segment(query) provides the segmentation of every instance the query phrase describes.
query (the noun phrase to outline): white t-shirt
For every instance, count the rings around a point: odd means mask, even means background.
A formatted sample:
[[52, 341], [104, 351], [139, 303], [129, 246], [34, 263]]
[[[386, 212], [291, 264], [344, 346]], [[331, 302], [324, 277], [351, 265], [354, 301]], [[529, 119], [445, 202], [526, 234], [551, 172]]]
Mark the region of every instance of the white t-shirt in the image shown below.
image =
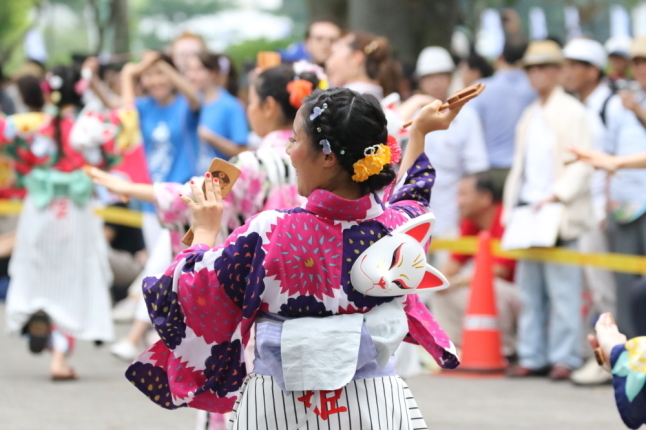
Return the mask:
[[379, 100], [384, 98], [383, 88], [381, 86], [366, 82], [356, 81], [354, 82], [347, 83], [344, 87], [352, 90], [357, 92], [361, 94], [370, 94], [375, 96]]
[[425, 135], [425, 152], [436, 171], [436, 180], [431, 195], [431, 208], [436, 217], [436, 223], [433, 234], [439, 236], [457, 231], [459, 220], [457, 201], [457, 194], [458, 184], [461, 178], [466, 175], [488, 170], [489, 164], [481, 123], [479, 117], [474, 109], [466, 104], [447, 130], [436, 131]]
[[533, 109], [525, 138], [524, 168], [523, 181], [520, 193], [520, 201], [527, 203], [536, 203], [551, 197], [554, 195], [555, 175], [555, 137], [543, 117], [543, 108], [537, 105], [532, 108]]

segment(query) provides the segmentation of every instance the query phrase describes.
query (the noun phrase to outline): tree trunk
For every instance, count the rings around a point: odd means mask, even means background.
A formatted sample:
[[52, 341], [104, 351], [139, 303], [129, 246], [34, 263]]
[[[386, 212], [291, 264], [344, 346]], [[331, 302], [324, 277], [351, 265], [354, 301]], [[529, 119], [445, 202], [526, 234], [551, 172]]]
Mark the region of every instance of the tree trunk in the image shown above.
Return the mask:
[[414, 63], [420, 51], [426, 46], [438, 46], [449, 47], [452, 34], [457, 18], [459, 7], [458, 1], [453, 0], [349, 0], [349, 28], [354, 29], [368, 31], [388, 38], [398, 58], [404, 62]]
[[123, 54], [129, 52], [129, 31], [128, 8], [128, 0], [112, 0], [111, 5], [111, 15], [110, 20], [114, 35], [113, 46], [113, 54]]
[[322, 18], [335, 18], [345, 28], [348, 24], [348, 6], [349, 0], [309, 0], [308, 3], [309, 4], [310, 20]]
[[103, 49], [105, 41], [105, 35], [106, 25], [102, 22], [100, 14], [99, 7], [96, 0], [89, 0], [88, 4], [91, 8], [97, 33], [97, 40], [96, 45], [94, 48], [94, 55], [100, 54]]

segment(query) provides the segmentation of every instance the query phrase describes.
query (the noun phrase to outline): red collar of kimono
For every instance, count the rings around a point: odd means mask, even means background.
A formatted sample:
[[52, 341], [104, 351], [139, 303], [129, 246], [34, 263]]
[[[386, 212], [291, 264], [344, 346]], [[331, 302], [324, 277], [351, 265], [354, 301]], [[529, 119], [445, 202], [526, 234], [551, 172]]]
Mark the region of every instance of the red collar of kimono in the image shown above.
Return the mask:
[[323, 217], [343, 221], [356, 221], [375, 218], [382, 214], [384, 210], [384, 206], [379, 197], [374, 193], [369, 194], [357, 200], [348, 200], [340, 197], [328, 191], [322, 190], [316, 190], [310, 194], [305, 204], [304, 208], [310, 212]]

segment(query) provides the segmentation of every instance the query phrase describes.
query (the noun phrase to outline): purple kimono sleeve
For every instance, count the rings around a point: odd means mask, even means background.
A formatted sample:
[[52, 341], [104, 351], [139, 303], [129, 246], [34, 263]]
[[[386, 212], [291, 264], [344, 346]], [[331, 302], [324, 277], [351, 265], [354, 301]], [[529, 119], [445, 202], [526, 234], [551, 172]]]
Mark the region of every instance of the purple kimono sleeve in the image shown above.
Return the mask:
[[260, 235], [246, 224], [231, 235], [224, 245], [211, 249], [203, 245], [195, 245], [180, 253], [163, 275], [147, 277], [144, 281], [143, 290], [151, 320], [161, 339], [141, 355], [127, 370], [126, 377], [155, 403], [169, 409], [185, 406], [221, 413], [231, 411], [247, 372], [243, 353], [264, 290], [262, 262], [264, 257]]
[[436, 173], [429, 160], [426, 154], [422, 153], [395, 186], [388, 201], [389, 206], [404, 211], [411, 219], [429, 211], [432, 187], [435, 181]]

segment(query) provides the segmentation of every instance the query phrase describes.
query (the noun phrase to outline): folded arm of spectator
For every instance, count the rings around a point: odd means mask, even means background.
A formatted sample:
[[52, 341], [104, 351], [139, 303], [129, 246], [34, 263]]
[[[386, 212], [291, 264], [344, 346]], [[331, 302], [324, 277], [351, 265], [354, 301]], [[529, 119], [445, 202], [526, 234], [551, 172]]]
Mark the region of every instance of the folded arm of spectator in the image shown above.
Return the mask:
[[214, 132], [204, 125], [200, 125], [198, 128], [198, 134], [201, 139], [206, 142], [220, 152], [229, 157], [233, 157], [246, 150], [247, 150], [247, 145], [239, 145], [232, 141]]
[[619, 92], [624, 108], [625, 108], [633, 112], [642, 125], [646, 128], [646, 109], [636, 100], [635, 96], [632, 92], [623, 90]]

